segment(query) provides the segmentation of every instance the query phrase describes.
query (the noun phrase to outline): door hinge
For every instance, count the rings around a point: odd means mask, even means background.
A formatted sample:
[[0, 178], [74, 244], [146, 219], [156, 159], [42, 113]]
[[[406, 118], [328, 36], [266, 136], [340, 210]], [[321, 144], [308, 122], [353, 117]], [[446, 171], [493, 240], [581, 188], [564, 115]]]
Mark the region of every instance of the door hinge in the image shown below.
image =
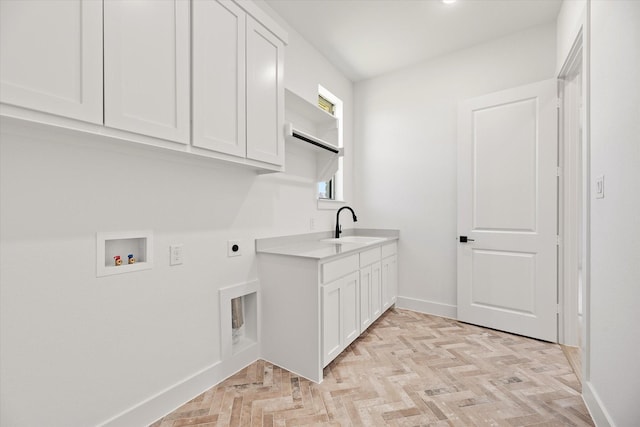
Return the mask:
[[561, 245], [561, 238], [558, 234], [556, 237], [556, 245], [559, 246]]
[[560, 177], [562, 176], [562, 168], [559, 166], [558, 165], [556, 172], [557, 176]]
[[560, 314], [560, 304], [557, 304], [556, 307], [556, 313], [559, 314]]
[[560, 109], [561, 107], [561, 98], [556, 98], [556, 105], [557, 109]]

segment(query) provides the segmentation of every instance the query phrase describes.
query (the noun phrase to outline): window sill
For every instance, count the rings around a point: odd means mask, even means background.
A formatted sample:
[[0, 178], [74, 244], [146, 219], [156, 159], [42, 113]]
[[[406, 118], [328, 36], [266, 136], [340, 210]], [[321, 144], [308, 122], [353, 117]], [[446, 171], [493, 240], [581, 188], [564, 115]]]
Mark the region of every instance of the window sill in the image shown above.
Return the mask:
[[335, 210], [346, 205], [345, 201], [334, 200], [324, 199], [318, 199], [317, 202], [317, 209], [320, 210]]

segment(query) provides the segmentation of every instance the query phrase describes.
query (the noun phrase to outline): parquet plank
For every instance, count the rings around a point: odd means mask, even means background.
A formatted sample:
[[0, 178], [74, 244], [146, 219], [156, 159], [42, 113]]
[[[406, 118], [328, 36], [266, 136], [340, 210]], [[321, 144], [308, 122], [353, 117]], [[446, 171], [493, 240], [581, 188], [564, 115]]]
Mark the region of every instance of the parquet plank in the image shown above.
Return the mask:
[[561, 348], [557, 345], [487, 329], [447, 319], [399, 309], [390, 309], [324, 370], [323, 384], [316, 384], [262, 360], [256, 362], [154, 423], [152, 427], [207, 426], [384, 426], [506, 426], [594, 426], [580, 395], [580, 383]]

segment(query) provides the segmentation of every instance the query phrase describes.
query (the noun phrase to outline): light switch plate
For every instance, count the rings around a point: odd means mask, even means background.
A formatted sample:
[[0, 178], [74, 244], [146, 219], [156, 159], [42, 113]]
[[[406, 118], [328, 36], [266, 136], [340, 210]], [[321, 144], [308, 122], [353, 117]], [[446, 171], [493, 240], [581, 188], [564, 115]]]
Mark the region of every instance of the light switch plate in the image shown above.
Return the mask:
[[595, 178], [595, 196], [597, 199], [601, 199], [605, 197], [604, 194], [604, 175], [601, 175]]

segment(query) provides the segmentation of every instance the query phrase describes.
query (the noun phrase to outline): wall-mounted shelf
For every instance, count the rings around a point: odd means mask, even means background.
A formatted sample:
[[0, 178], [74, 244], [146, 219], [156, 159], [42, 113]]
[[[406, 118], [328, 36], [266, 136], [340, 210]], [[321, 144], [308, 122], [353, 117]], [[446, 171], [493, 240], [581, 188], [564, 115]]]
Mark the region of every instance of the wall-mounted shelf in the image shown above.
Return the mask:
[[[97, 277], [119, 274], [150, 269], [153, 267], [152, 238], [152, 232], [148, 230], [143, 231], [123, 232], [98, 232], [96, 236], [97, 248], [96, 254], [97, 262]], [[116, 266], [115, 257], [119, 256], [122, 263]], [[133, 256], [134, 262], [129, 264], [128, 254]]]
[[290, 143], [299, 144], [315, 151], [316, 155], [317, 181], [327, 181], [338, 171], [339, 157], [343, 156], [343, 150], [339, 145], [339, 126], [338, 119], [320, 108], [285, 88], [285, 139]]
[[308, 134], [293, 127], [290, 122], [285, 125], [285, 140], [294, 143], [301, 143], [308, 148], [316, 152], [316, 173], [318, 181], [328, 181], [337, 172], [339, 165], [339, 159], [343, 154], [343, 148], [334, 145], [328, 142]]
[[307, 133], [298, 129], [294, 128], [292, 123], [285, 123], [285, 137], [290, 138], [297, 139], [310, 144], [315, 148], [321, 149], [336, 154], [340, 154], [342, 151], [342, 149], [328, 142]]
[[[316, 134], [320, 137], [326, 137], [326, 133], [337, 130], [338, 126], [338, 119], [334, 116], [323, 110], [319, 107], [311, 103], [288, 89], [285, 89], [285, 105], [287, 118], [291, 114], [300, 116], [311, 123], [314, 129], [309, 131]], [[337, 140], [334, 144], [337, 145]]]

